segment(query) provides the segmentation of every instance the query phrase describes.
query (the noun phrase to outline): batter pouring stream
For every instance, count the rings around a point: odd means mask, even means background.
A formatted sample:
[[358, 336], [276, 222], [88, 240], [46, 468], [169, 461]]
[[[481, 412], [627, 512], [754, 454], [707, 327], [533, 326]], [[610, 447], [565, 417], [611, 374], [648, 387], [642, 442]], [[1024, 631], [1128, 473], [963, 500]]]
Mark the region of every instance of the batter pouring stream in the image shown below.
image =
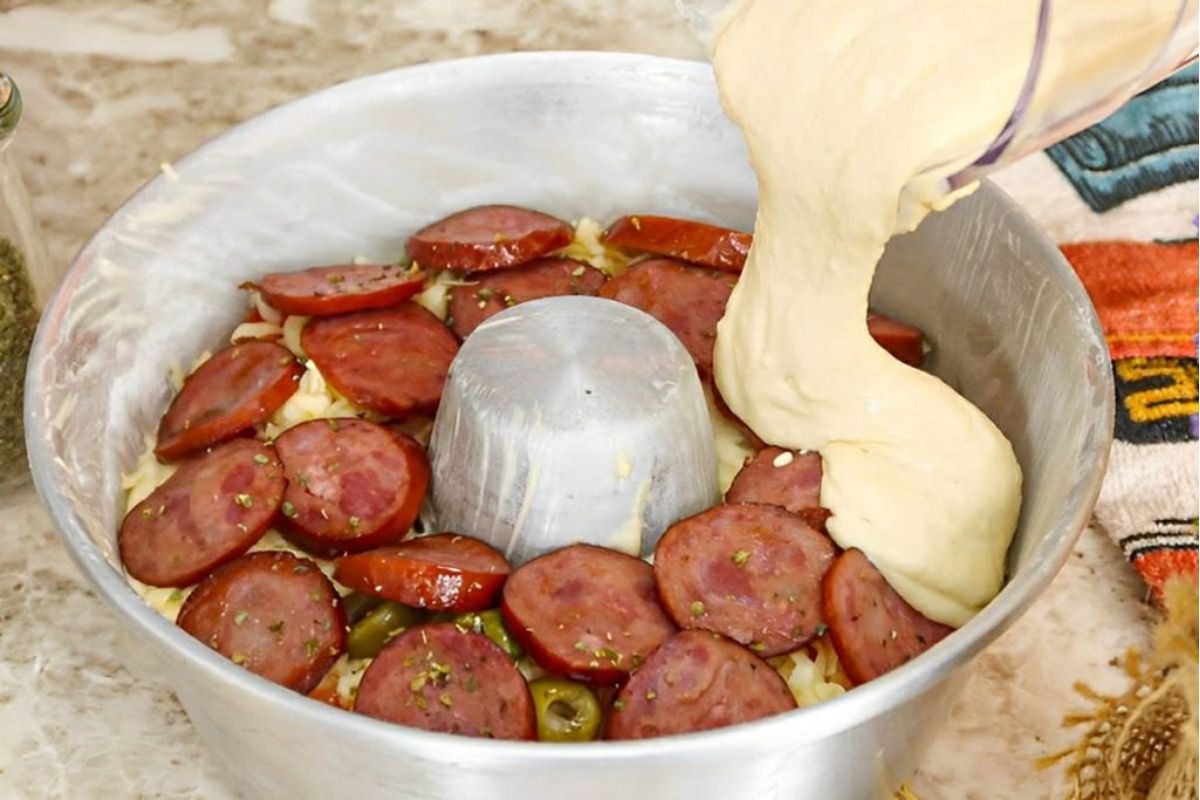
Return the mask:
[[[718, 330], [714, 363], [718, 384], [729, 406], [765, 440], [782, 446], [820, 450], [825, 464], [820, 501], [834, 513], [827, 526], [838, 545], [863, 549], [904, 599], [932, 619], [956, 626], [964, 624], [998, 592], [1021, 503], [1021, 472], [1009, 442], [985, 415], [936, 378], [896, 361], [872, 341], [865, 324], [868, 293], [877, 263], [890, 236], [913, 230], [930, 211], [946, 207], [975, 186], [949, 194], [945, 178], [981, 155], [1001, 130], [1016, 103], [1031, 60], [1040, 2], [1029, 0], [742, 0], [728, 10], [715, 42], [713, 61], [726, 112], [743, 131], [761, 191], [753, 247]], [[1026, 117], [1053, 120], [1142, 75], [1158, 54], [1178, 15], [1179, 0], [1054, 0], [1039, 84]]]
[[1021, 499], [1021, 471], [1008, 440], [984, 414], [938, 379], [895, 360], [870, 338], [865, 324], [868, 294], [876, 265], [890, 236], [914, 228], [929, 210], [950, 204], [937, 174], [917, 178], [927, 166], [983, 150], [1001, 128], [1021, 86], [1034, 34], [1035, 3], [1012, 0], [979, 3], [816, 0], [747, 0], [735, 9], [718, 36], [713, 59], [726, 111], [744, 132], [761, 187], [754, 245], [718, 330], [715, 373], [727, 404], [765, 440], [782, 446], [820, 450], [825, 462], [821, 502], [835, 513], [827, 525], [837, 544], [864, 550], [896, 590], [927, 617], [961, 626], [995, 595], [1004, 580], [1004, 558], [1016, 525]]

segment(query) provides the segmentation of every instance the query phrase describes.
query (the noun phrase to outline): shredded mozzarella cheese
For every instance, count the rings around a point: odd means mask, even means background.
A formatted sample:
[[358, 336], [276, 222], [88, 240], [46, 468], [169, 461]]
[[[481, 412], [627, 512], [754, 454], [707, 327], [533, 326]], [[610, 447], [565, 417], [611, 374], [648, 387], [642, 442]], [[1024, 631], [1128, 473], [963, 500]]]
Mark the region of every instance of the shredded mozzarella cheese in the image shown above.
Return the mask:
[[336, 690], [339, 696], [345, 700], [347, 707], [351, 707], [366, 668], [370, 665], [373, 659], [352, 659], [344, 655], [334, 664], [333, 671], [337, 678]]
[[806, 647], [771, 661], [784, 678], [799, 707], [813, 705], [843, 694], [850, 688], [850, 683], [841, 668], [836, 652], [827, 636], [822, 636]]
[[585, 262], [611, 276], [617, 275], [625, 270], [629, 263], [630, 257], [617, 248], [605, 244], [601, 239], [604, 230], [596, 220], [584, 216], [576, 223], [573, 241], [560, 253], [565, 257]]
[[266, 438], [273, 439], [289, 428], [304, 422], [316, 419], [363, 416], [365, 412], [340, 394], [328, 384], [314, 362], [309, 360], [302, 375], [296, 392], [271, 416], [265, 428]]
[[153, 490], [167, 480], [175, 470], [176, 465], [160, 463], [154, 453], [155, 438], [149, 432], [144, 438], [144, 450], [139, 456], [134, 469], [122, 476], [122, 488], [127, 492], [125, 508], [126, 514], [151, 494]]
[[283, 331], [280, 326], [269, 322], [263, 321], [259, 322], [243, 322], [233, 332], [230, 338], [232, 344], [258, 339], [271, 340], [276, 340], [282, 337]]
[[279, 325], [283, 324], [284, 314], [266, 303], [259, 291], [251, 291], [251, 303], [253, 307], [264, 321]]
[[140, 595], [151, 608], [169, 621], [174, 622], [185, 599], [193, 591], [194, 587], [188, 587], [180, 589], [149, 586], [140, 582], [131, 576], [127, 576], [127, 579], [136, 592]]
[[413, 298], [414, 302], [428, 310], [444, 322], [448, 317], [449, 311], [449, 294], [452, 287], [475, 285], [474, 281], [464, 280], [455, 272], [446, 270], [437, 273], [421, 292]]
[[307, 356], [301, 344], [301, 332], [310, 317], [298, 315], [292, 315], [285, 318], [282, 323], [282, 344], [299, 358], [306, 360]]

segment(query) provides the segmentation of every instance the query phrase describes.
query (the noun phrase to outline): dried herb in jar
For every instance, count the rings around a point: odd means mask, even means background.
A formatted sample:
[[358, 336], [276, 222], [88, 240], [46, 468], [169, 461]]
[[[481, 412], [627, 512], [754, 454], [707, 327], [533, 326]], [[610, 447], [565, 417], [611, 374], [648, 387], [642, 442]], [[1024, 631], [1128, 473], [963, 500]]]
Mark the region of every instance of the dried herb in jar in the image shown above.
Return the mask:
[[0, 237], [0, 485], [13, 474], [24, 470], [24, 433], [22, 416], [24, 380], [29, 352], [38, 318], [34, 294], [22, 254], [10, 240]]

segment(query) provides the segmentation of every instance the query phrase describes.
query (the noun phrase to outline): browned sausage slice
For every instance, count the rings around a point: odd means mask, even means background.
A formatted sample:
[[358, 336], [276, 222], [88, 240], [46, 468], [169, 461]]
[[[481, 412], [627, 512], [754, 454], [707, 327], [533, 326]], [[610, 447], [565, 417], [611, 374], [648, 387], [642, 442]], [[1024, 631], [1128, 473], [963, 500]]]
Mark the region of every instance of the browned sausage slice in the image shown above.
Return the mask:
[[706, 266], [736, 272], [742, 270], [752, 242], [752, 234], [696, 221], [662, 216], [638, 215], [620, 217], [606, 230], [603, 237], [606, 243], [665, 256], [670, 256]]
[[465, 338], [485, 320], [508, 307], [527, 301], [553, 296], [572, 295], [596, 295], [606, 280], [604, 273], [579, 261], [562, 258], [544, 258], [516, 268], [471, 277], [472, 284], [455, 286], [450, 293], [450, 324], [459, 338]]
[[397, 545], [339, 558], [336, 563], [334, 577], [341, 584], [364, 594], [387, 598], [413, 607], [460, 612], [479, 611], [493, 607], [509, 573], [509, 565], [498, 551], [478, 539], [449, 533], [443, 533], [416, 538]]
[[274, 448], [252, 439], [235, 439], [182, 464], [176, 472], [125, 516], [117, 538], [122, 560], [129, 574], [148, 585], [182, 587], [192, 584], [222, 564], [246, 552], [262, 536], [279, 511], [285, 485], [282, 469]]
[[458, 344], [453, 334], [435, 315], [413, 303], [406, 303], [395, 308], [359, 312], [338, 316], [314, 319], [306, 324], [301, 333], [302, 346], [332, 386], [359, 406], [386, 416], [399, 417], [436, 411], [450, 364], [457, 352]]
[[325, 316], [398, 305], [421, 291], [424, 286], [424, 275], [411, 272], [400, 265], [338, 265], [312, 268], [291, 272], [270, 273], [257, 284], [264, 299], [269, 305], [286, 314]]
[[820, 508], [820, 491], [823, 468], [820, 455], [815, 452], [798, 453], [778, 447], [765, 447], [749, 460], [737, 474], [726, 495], [727, 503], [753, 503], [773, 505], [798, 514], [810, 509]]
[[849, 549], [840, 555], [825, 577], [822, 591], [824, 615], [829, 625], [830, 637], [846, 674], [854, 684], [865, 683], [911, 660], [951, 633], [953, 629], [924, 617], [889, 586], [881, 573], [859, 549]]
[[192, 636], [248, 670], [303, 694], [314, 688], [345, 649], [346, 619], [337, 591], [313, 561], [277, 551], [264, 551], [242, 556], [209, 575], [184, 602], [176, 623]]
[[712, 376], [702, 377], [702, 381], [709, 391], [715, 406], [722, 416], [736, 427], [743, 436], [750, 447], [756, 450], [763, 448], [765, 444], [749, 426], [729, 408]]
[[232, 437], [265, 420], [296, 391], [302, 370], [289, 350], [271, 342], [255, 340], [234, 345], [217, 352], [188, 377], [162, 419], [158, 430], [156, 454], [162, 461], [174, 461]]
[[708, 730], [750, 721], [795, 709], [796, 703], [781, 676], [766, 662], [737, 644], [716, 634], [696, 630], [680, 632], [666, 641], [629, 680], [619, 693], [608, 721], [606, 735], [607, 739], [638, 739]]
[[568, 245], [573, 237], [573, 229], [566, 222], [540, 212], [509, 205], [489, 205], [464, 210], [443, 219], [413, 234], [406, 243], [407, 254], [421, 267], [427, 269], [451, 269], [472, 272], [500, 269], [525, 263]]
[[652, 259], [636, 264], [607, 283], [599, 292], [600, 296], [641, 309], [660, 321], [677, 336], [694, 359], [702, 377], [712, 375], [713, 354], [717, 325], [724, 313], [728, 298], [736, 279], [734, 275], [686, 265], [672, 259]]
[[552, 672], [605, 685], [619, 682], [646, 659], [675, 629], [658, 603], [651, 566], [639, 559], [605, 548], [579, 544], [555, 551], [526, 563], [510, 575], [503, 591], [502, 613], [512, 635], [542, 667]]
[[795, 515], [770, 505], [721, 505], [672, 525], [660, 540], [655, 550], [654, 573], [664, 607], [681, 628], [699, 628], [720, 633], [767, 657], [793, 651], [817, 636], [824, 625], [821, 609], [821, 579], [835, 558], [833, 542]]
[[407, 533], [417, 516], [429, 481], [429, 466], [425, 450], [412, 439], [365, 420], [346, 418], [312, 420], [288, 429], [275, 442], [288, 482], [281, 507], [286, 533], [308, 550], [323, 555], [357, 552], [397, 541]]
[[511, 659], [484, 635], [463, 632], [454, 624], [440, 623], [411, 628], [386, 646], [367, 669], [358, 690], [354, 710], [368, 716], [426, 730], [497, 739], [532, 740], [537, 734], [532, 700], [527, 685]]
[[924, 336], [919, 329], [873, 311], [868, 313], [868, 329], [874, 340], [895, 357], [901, 361], [915, 367], [920, 367], [924, 360]]
[[794, 513], [799, 517], [816, 530], [823, 534], [828, 535], [826, 524], [832, 513], [829, 509], [820, 506], [802, 509]]

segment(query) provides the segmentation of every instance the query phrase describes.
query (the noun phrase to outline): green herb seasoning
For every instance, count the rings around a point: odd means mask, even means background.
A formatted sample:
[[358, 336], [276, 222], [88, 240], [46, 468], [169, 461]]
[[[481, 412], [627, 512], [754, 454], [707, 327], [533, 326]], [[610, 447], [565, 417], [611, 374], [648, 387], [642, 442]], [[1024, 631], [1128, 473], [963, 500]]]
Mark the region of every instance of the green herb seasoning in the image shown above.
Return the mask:
[[22, 417], [24, 381], [29, 352], [38, 318], [33, 289], [29, 279], [24, 258], [10, 240], [0, 237], [0, 487], [24, 469], [24, 431]]

